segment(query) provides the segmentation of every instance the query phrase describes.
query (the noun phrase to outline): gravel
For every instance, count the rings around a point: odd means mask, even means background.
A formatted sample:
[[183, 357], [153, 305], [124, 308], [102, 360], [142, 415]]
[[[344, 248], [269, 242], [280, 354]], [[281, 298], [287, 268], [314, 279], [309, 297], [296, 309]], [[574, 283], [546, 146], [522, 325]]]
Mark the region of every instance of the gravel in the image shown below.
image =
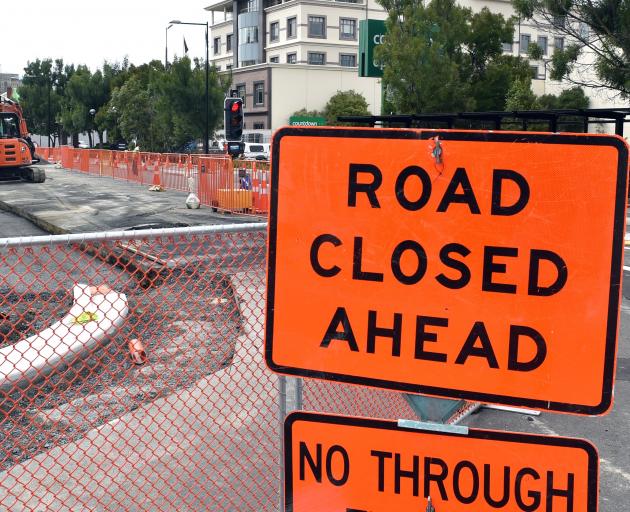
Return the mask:
[[[84, 265], [90, 281], [115, 282], [113, 288], [128, 295], [129, 313], [124, 326], [107, 345], [96, 350], [79, 364], [55, 373], [42, 382], [0, 398], [0, 469], [6, 469], [47, 449], [79, 439], [88, 431], [132, 411], [145, 404], [190, 386], [200, 379], [230, 365], [236, 340], [242, 329], [240, 316], [228, 275], [217, 271], [216, 261], [201, 258], [176, 260], [181, 265], [166, 272], [155, 263], [139, 262], [133, 266], [126, 266], [105, 264], [80, 251], [67, 249], [70, 255], [82, 254], [78, 261]], [[67, 274], [49, 281], [63, 284], [65, 288], [47, 289], [49, 282], [32, 281], [40, 286], [10, 286], [0, 290], [0, 347], [13, 343], [46, 327], [65, 314], [72, 304], [71, 283], [80, 279], [74, 265]], [[127, 342], [134, 337], [142, 340], [149, 359], [144, 365], [134, 365], [128, 356]]]

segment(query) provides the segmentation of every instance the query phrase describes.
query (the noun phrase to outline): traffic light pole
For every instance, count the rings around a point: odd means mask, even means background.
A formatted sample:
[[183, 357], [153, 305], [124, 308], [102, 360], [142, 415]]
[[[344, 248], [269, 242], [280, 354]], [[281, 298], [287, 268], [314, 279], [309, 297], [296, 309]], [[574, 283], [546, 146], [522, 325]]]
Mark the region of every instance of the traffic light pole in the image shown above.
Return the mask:
[[205, 112], [204, 149], [204, 153], [207, 154], [209, 153], [209, 87], [209, 26], [207, 21], [206, 24], [206, 49], [205, 72]]

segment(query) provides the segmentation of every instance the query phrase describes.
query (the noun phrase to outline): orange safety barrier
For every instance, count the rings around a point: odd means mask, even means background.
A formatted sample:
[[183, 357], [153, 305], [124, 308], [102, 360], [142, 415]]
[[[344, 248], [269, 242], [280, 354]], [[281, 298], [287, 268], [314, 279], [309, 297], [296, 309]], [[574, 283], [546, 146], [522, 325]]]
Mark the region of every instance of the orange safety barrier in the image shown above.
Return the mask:
[[36, 155], [51, 163], [57, 163], [61, 161], [62, 151], [63, 147], [36, 147]]
[[217, 210], [259, 215], [267, 215], [269, 210], [270, 178], [271, 174], [269, 162], [252, 160], [235, 160], [223, 155], [164, 154], [143, 152], [77, 149], [66, 147], [58, 148], [58, 156], [63, 168], [88, 173], [95, 176], [108, 177], [149, 186], [159, 185], [162, 189], [188, 192], [189, 187], [188, 178], [193, 178], [198, 196], [202, 205], [209, 206]]
[[[3, 334], [0, 352], [13, 354], [0, 362], [0, 510], [136, 510], [281, 511], [282, 424], [286, 412], [301, 402], [305, 409], [392, 419], [415, 417], [400, 393], [308, 380], [302, 389], [267, 369], [263, 356], [266, 256], [266, 223], [130, 232], [123, 236], [108, 233], [2, 240], [0, 258], [6, 288], [2, 294]], [[107, 338], [80, 352], [73, 346], [50, 348], [49, 340], [85, 340], [100, 328], [107, 329]], [[38, 332], [47, 338], [38, 348], [32, 343], [26, 363], [18, 352], [20, 340], [36, 340]], [[49, 373], [35, 373], [28, 362], [42, 359], [51, 363]], [[24, 376], [22, 388], [4, 377], [11, 372]], [[73, 365], [63, 365], [65, 356], [72, 357]]]

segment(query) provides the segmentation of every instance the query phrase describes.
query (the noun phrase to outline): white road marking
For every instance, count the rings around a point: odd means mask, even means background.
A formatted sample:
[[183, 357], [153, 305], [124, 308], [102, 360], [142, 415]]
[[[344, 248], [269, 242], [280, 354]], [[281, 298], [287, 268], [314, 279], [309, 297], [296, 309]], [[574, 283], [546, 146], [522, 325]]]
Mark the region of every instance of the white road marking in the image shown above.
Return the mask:
[[560, 437], [560, 434], [559, 434], [545, 424], [540, 420], [533, 417], [533, 421], [536, 426], [541, 430], [543, 434], [558, 437]]
[[626, 481], [630, 482], [630, 473], [627, 472], [615, 466], [609, 461], [605, 459], [600, 457], [600, 466], [602, 470], [618, 475], [625, 479]]
[[[630, 473], [627, 472], [617, 467], [606, 459], [600, 457], [600, 466], [602, 470], [620, 476], [629, 482], [630, 482]], [[545, 424], [539, 419], [533, 418], [534, 423], [542, 432], [544, 434], [556, 437], [561, 437], [559, 434]]]

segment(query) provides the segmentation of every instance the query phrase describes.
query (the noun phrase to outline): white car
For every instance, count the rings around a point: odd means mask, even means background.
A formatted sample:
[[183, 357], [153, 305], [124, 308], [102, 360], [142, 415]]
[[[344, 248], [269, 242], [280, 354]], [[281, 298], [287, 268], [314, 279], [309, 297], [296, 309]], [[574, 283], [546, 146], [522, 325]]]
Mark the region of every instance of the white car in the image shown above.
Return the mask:
[[245, 149], [243, 155], [245, 159], [267, 160], [269, 159], [270, 145], [269, 143], [245, 143]]
[[90, 147], [88, 142], [83, 141], [79, 141], [78, 146], [78, 148], [85, 149], [89, 149]]

